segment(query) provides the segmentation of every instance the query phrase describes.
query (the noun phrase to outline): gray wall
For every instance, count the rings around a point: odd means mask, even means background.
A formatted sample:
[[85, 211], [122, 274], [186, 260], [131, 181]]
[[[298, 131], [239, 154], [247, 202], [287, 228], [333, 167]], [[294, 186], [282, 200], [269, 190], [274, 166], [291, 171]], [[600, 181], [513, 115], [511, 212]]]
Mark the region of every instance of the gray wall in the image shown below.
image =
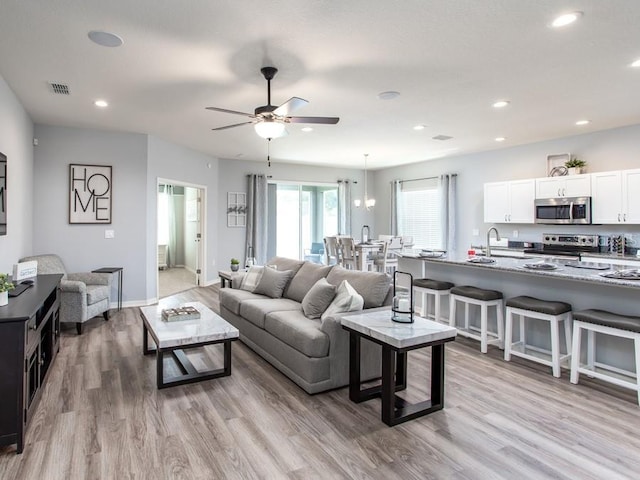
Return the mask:
[[[33, 254], [55, 253], [61, 256], [69, 272], [82, 272], [105, 266], [120, 266], [124, 268], [123, 303], [145, 299], [145, 268], [143, 262], [147, 232], [145, 227], [146, 203], [146, 183], [147, 141], [145, 135], [42, 125], [35, 125], [35, 135], [40, 143], [35, 150]], [[72, 163], [81, 164], [112, 165], [112, 223], [108, 225], [72, 225], [68, 223], [68, 207], [69, 167]], [[105, 239], [106, 229], [115, 231], [115, 239]]]
[[0, 236], [0, 272], [11, 273], [13, 264], [20, 258], [30, 254], [32, 249], [33, 227], [33, 173], [34, 169], [33, 156], [33, 124], [28, 115], [12, 91], [0, 75], [0, 150], [7, 158], [7, 235]]
[[[580, 135], [520, 146], [429, 161], [376, 171], [374, 185], [376, 194], [379, 199], [375, 209], [376, 225], [388, 225], [390, 216], [390, 182], [394, 179], [404, 180], [435, 176], [445, 173], [458, 173], [457, 252], [463, 252], [472, 244], [486, 244], [486, 230], [492, 225], [483, 223], [483, 184], [487, 182], [542, 177], [546, 176], [547, 154], [571, 153], [587, 161], [587, 172], [594, 172], [636, 168], [640, 167], [640, 125], [626, 127]], [[518, 231], [518, 241], [540, 241], [542, 232], [597, 233], [631, 233], [640, 242], [640, 226], [615, 226], [611, 225], [589, 226], [553, 226], [498, 224], [498, 228], [502, 236], [513, 238], [514, 229]], [[473, 229], [479, 229], [480, 236], [472, 236]]]

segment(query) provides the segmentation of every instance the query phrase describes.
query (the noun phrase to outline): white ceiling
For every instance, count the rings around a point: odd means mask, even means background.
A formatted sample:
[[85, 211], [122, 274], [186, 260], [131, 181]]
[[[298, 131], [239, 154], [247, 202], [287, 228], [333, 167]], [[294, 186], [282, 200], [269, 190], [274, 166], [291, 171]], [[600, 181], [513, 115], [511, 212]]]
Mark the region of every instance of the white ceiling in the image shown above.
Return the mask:
[[[296, 95], [311, 102], [295, 115], [341, 117], [337, 126], [316, 126], [311, 133], [301, 132], [302, 125], [288, 125], [289, 136], [271, 142], [272, 159], [285, 162], [362, 167], [364, 153], [369, 153], [369, 168], [397, 165], [439, 157], [495, 149], [581, 133], [640, 123], [640, 68], [630, 68], [630, 63], [640, 58], [640, 0], [271, 0], [2, 0], [0, 4], [0, 72], [36, 123], [149, 133], [221, 158], [265, 161], [267, 147], [250, 125], [214, 133], [211, 128], [243, 121], [243, 117], [204, 110], [208, 105], [249, 112], [266, 102], [266, 84], [258, 69], [271, 64], [280, 70], [272, 84], [272, 104], [279, 104]], [[123, 37], [124, 45], [118, 48], [99, 47], [86, 37], [89, 30], [105, 30]], [[554, 30], [548, 25], [557, 14], [577, 10], [585, 13], [575, 25]], [[68, 84], [70, 96], [52, 94], [48, 82]], [[377, 99], [378, 92], [397, 89], [402, 96], [389, 102]], [[510, 99], [509, 107], [498, 111], [490, 105], [498, 99]], [[92, 101], [105, 98], [111, 106], [98, 110]], [[431, 139], [439, 133], [454, 137], [446, 142]], [[589, 126], [576, 127], [576, 120], [591, 119]], [[422, 132], [411, 129], [416, 124], [428, 125]], [[504, 143], [495, 143], [497, 136], [508, 137]]]

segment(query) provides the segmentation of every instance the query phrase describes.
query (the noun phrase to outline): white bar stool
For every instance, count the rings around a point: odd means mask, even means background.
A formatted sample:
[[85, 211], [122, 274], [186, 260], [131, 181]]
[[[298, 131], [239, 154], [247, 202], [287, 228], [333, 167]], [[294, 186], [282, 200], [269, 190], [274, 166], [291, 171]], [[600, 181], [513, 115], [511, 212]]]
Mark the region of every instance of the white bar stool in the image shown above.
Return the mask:
[[[571, 356], [571, 305], [564, 302], [542, 300], [526, 296], [519, 296], [506, 300], [506, 315], [504, 361], [510, 361], [511, 355], [517, 356], [552, 367], [553, 376], [559, 378], [561, 363]], [[550, 322], [551, 350], [540, 348], [526, 343], [525, 332], [525, 318], [544, 320]], [[560, 355], [559, 328], [560, 322], [564, 322], [566, 350], [566, 355]], [[519, 339], [516, 343], [512, 341], [513, 321], [513, 315], [519, 315]]]
[[[449, 323], [448, 321], [441, 316], [441, 301], [442, 297], [448, 296], [454, 284], [446, 281], [441, 281], [425, 278], [420, 279], [415, 279], [413, 283], [413, 289], [415, 293], [421, 294], [422, 304], [422, 308], [419, 315], [424, 318], [431, 318], [439, 322]], [[434, 314], [429, 314], [429, 299], [432, 294], [434, 297]]]
[[[450, 307], [449, 322], [450, 326], [457, 327], [459, 335], [477, 340], [481, 342], [481, 352], [486, 354], [488, 344], [497, 344], [500, 348], [504, 339], [503, 310], [503, 294], [498, 291], [482, 289], [472, 286], [458, 286], [452, 288], [450, 294]], [[469, 304], [480, 306], [481, 314], [481, 323], [480, 328], [470, 325], [469, 318]], [[465, 306], [464, 328], [456, 325], [456, 306], [457, 302], [462, 302]], [[497, 328], [494, 332], [488, 330], [488, 307], [495, 307]]]
[[[637, 391], [638, 397], [638, 402], [640, 406], [640, 317], [634, 316], [620, 315], [606, 311], [591, 309], [575, 312], [573, 316], [574, 320], [573, 344], [570, 381], [574, 384], [578, 383], [580, 373], [626, 388]], [[596, 333], [634, 340], [635, 362], [635, 373], [596, 361], [595, 338]], [[582, 331], [587, 331], [587, 365], [581, 365], [580, 360]]]

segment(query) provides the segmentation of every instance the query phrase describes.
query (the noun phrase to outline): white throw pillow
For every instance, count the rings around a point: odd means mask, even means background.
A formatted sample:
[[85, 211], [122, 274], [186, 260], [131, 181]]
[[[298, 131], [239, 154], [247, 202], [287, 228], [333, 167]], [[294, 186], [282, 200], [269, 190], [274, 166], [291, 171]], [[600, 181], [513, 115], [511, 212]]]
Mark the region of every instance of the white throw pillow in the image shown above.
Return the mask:
[[262, 277], [264, 269], [264, 266], [252, 266], [246, 273], [243, 278], [239, 288], [250, 292], [254, 292]]
[[327, 317], [337, 314], [362, 310], [364, 305], [364, 300], [362, 296], [358, 294], [356, 290], [349, 284], [347, 280], [343, 280], [338, 287], [335, 298], [323, 313], [321, 319], [323, 320]]

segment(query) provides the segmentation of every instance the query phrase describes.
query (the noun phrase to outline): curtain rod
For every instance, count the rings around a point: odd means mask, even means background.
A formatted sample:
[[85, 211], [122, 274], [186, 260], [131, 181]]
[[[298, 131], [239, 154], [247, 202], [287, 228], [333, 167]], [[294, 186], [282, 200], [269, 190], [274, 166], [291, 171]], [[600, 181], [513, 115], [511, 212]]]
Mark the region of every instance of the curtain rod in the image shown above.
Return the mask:
[[[437, 179], [441, 176], [437, 175], [439, 176], [424, 177], [415, 179], [401, 180], [398, 181], [401, 183], [408, 182], [426, 180]], [[456, 172], [452, 174], [449, 175], [453, 176], [457, 176]]]

